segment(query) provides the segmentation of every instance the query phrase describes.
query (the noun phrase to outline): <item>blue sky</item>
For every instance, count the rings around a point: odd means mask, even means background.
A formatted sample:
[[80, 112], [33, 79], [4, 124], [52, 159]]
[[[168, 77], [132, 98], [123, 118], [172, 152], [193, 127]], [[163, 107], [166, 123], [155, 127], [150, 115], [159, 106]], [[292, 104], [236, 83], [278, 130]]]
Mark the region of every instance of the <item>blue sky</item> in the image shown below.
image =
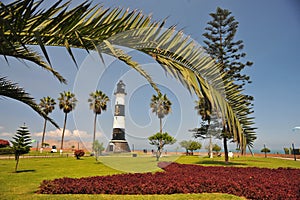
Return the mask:
[[[272, 150], [281, 150], [285, 147], [290, 147], [293, 141], [296, 147], [300, 148], [300, 131], [292, 131], [293, 127], [300, 126], [300, 68], [299, 64], [300, 50], [300, 1], [293, 0], [240, 1], [236, 0], [222, 1], [200, 0], [186, 0], [142, 1], [138, 0], [116, 1], [103, 1], [93, 0], [94, 4], [98, 2], [105, 7], [118, 7], [142, 10], [145, 15], [152, 14], [154, 20], [162, 20], [167, 17], [166, 27], [176, 24], [178, 30], [183, 29], [186, 34], [203, 46], [203, 39], [202, 34], [207, 23], [210, 19], [209, 13], [215, 12], [217, 7], [229, 9], [239, 24], [236, 38], [244, 41], [244, 50], [247, 54], [247, 59], [254, 62], [253, 66], [245, 71], [251, 78], [253, 83], [246, 87], [246, 93], [254, 96], [254, 113], [258, 139], [255, 142], [255, 149], [261, 149], [264, 144]], [[106, 144], [111, 137], [114, 96], [113, 95], [114, 87], [120, 77], [125, 81], [127, 92], [126, 117], [127, 139], [130, 145], [134, 144], [136, 148], [150, 148], [146, 138], [159, 130], [158, 118], [149, 111], [149, 103], [151, 96], [154, 92], [143, 78], [123, 64], [106, 56], [106, 69], [95, 55], [89, 55], [81, 50], [73, 50], [80, 67], [78, 71], [64, 48], [50, 47], [48, 49], [53, 66], [68, 80], [68, 85], [62, 85], [49, 73], [30, 63], [25, 64], [10, 58], [8, 66], [4, 58], [0, 58], [1, 71], [0, 75], [17, 82], [38, 100], [44, 96], [48, 95], [56, 99], [61, 91], [68, 90], [74, 91], [79, 100], [77, 107], [69, 116], [67, 127], [69, 131], [65, 139], [80, 139], [84, 141], [91, 141], [93, 113], [88, 109], [87, 97], [90, 92], [97, 88], [104, 91], [111, 99], [108, 110], [98, 118], [98, 139]], [[129, 51], [142, 65], [149, 72], [167, 94], [173, 103], [173, 112], [165, 119], [164, 130], [176, 137], [178, 141], [192, 138], [188, 130], [197, 126], [199, 120], [193, 108], [195, 99], [175, 80], [165, 75], [153, 60], [134, 51]], [[43, 120], [27, 106], [9, 99], [0, 98], [0, 138], [11, 139], [17, 128], [25, 122], [29, 127], [35, 139], [40, 140], [40, 133], [42, 132]], [[46, 139], [59, 139], [60, 132], [48, 124]], [[57, 107], [51, 115], [62, 127], [63, 123], [63, 113]], [[81, 1], [73, 1], [72, 5], [76, 5]], [[208, 141], [201, 141], [205, 146]]]

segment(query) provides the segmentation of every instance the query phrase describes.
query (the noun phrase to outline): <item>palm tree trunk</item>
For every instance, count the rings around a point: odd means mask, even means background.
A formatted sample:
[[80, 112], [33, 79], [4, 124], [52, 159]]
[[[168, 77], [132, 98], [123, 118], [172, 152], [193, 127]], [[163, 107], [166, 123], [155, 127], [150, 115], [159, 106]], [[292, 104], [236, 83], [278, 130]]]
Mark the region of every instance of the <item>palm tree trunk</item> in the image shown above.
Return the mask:
[[[212, 144], [212, 135], [210, 131], [209, 135], [210, 139], [209, 140], [209, 158], [213, 158], [213, 154], [212, 147], [213, 149]], [[208, 124], [207, 131], [209, 130], [210, 124], [210, 120], [208, 120]]]
[[161, 155], [161, 152], [163, 147], [162, 142], [162, 140], [159, 141], [159, 145], [156, 155], [157, 160], [158, 162]]
[[229, 160], [228, 153], [227, 142], [227, 138], [225, 137], [223, 137], [224, 149], [225, 157], [225, 161], [227, 164]]
[[213, 148], [212, 145], [212, 136], [210, 133], [209, 136], [210, 134], [209, 138], [210, 136], [209, 141], [209, 158], [213, 158], [213, 154], [212, 149]]
[[250, 147], [248, 145], [248, 148], [253, 158], [254, 155]]
[[43, 130], [42, 141], [41, 147], [42, 149], [44, 145], [44, 141], [46, 128], [47, 119], [45, 119], [44, 124]]
[[94, 146], [96, 134], [96, 125], [97, 113], [95, 113], [94, 122], [94, 128], [93, 141], [92, 146], [94, 155], [95, 155], [95, 151]]
[[159, 159], [161, 155], [161, 150], [158, 150], [156, 154], [156, 161], [159, 161]]
[[159, 161], [159, 159], [161, 155], [162, 148], [159, 147], [156, 153], [156, 161]]
[[60, 152], [61, 154], [63, 150], [63, 146], [64, 136], [66, 126], [67, 118], [67, 113], [65, 113], [64, 125], [62, 134], [61, 145]]
[[160, 119], [160, 133], [162, 133], [162, 118], [158, 118]]

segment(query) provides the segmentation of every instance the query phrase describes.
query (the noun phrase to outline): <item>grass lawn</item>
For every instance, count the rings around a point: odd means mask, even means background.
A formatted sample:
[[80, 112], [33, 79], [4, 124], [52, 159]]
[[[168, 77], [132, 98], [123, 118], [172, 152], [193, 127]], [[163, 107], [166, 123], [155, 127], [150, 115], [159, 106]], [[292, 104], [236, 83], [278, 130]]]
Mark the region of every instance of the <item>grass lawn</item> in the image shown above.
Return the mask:
[[199, 157], [197, 156], [181, 156], [176, 162], [184, 164], [199, 164], [205, 166], [225, 166], [246, 167], [251, 167], [272, 168], [281, 168], [279, 167], [286, 168], [300, 168], [300, 160], [296, 161], [289, 159], [274, 158], [268, 157], [269, 158], [259, 157], [253, 157], [249, 156], [243, 157], [237, 157], [230, 159], [229, 164], [225, 165], [223, 157], [217, 157], [213, 158], [203, 157], [199, 159]]
[[[41, 182], [46, 179], [52, 179], [64, 177], [81, 177], [105, 175], [110, 175], [120, 173], [135, 172], [154, 171], [161, 170], [155, 166], [157, 163], [154, 157], [144, 157], [140, 156], [136, 157], [123, 157], [117, 156], [107, 157], [100, 157], [100, 162], [96, 162], [93, 157], [85, 157], [78, 161], [74, 157], [62, 158], [21, 158], [18, 173], [13, 172], [15, 164], [15, 160], [0, 159], [0, 199], [137, 199], [135, 198], [144, 199], [243, 199], [232, 195], [222, 194], [198, 194], [150, 195], [65, 195], [49, 195], [35, 194]], [[296, 162], [291, 160], [284, 160], [272, 158], [262, 158], [243, 157], [233, 159], [228, 165], [233, 166], [249, 167], [253, 166], [273, 168], [284, 167], [300, 168], [300, 162]], [[216, 158], [212, 159], [195, 156], [190, 156], [174, 157], [163, 157], [160, 161], [176, 161], [180, 163], [210, 165], [224, 165], [223, 158]]]

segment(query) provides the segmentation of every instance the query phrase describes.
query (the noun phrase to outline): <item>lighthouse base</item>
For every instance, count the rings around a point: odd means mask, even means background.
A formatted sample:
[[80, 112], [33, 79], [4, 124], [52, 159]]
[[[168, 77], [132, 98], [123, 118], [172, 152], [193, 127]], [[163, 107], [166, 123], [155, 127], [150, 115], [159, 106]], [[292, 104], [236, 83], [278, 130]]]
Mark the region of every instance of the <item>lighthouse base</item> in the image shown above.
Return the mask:
[[106, 147], [106, 152], [111, 153], [118, 153], [131, 152], [131, 151], [128, 144], [126, 140], [111, 140], [109, 143], [107, 149]]

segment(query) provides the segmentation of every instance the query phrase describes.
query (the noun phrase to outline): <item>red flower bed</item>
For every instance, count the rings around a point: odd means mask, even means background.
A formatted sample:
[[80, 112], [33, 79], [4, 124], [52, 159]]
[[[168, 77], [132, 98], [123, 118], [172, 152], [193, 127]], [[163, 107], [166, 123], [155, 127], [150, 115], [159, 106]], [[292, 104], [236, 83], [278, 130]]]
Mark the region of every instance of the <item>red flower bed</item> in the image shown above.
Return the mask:
[[249, 168], [227, 167], [207, 167], [196, 165], [189, 165], [174, 163], [160, 162], [159, 167], [165, 170], [164, 172], [148, 173], [122, 174], [118, 175], [81, 178], [63, 178], [52, 180], [47, 180], [43, 181], [38, 192], [45, 194], [163, 194], [186, 193], [226, 193], [248, 198], [249, 199], [300, 199], [300, 169], [281, 168], [277, 169], [257, 168], [253, 167]]

